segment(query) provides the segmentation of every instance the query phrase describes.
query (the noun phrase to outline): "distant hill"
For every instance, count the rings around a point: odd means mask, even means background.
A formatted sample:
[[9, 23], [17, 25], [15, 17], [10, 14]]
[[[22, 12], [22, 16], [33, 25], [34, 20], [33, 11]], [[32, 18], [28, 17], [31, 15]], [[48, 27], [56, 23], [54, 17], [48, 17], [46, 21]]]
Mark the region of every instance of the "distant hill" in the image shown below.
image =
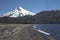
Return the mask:
[[1, 17], [0, 19], [0, 23], [27, 23], [25, 24], [30, 23], [36, 24], [36, 23], [40, 24], [38, 23], [45, 24], [60, 24], [60, 10], [52, 10], [50, 11], [44, 11], [40, 12], [33, 16], [29, 15], [26, 16], [13, 18], [14, 17]]
[[51, 11], [44, 11], [40, 12], [36, 15], [35, 16], [38, 24], [39, 23], [60, 23], [60, 10], [53, 10]]

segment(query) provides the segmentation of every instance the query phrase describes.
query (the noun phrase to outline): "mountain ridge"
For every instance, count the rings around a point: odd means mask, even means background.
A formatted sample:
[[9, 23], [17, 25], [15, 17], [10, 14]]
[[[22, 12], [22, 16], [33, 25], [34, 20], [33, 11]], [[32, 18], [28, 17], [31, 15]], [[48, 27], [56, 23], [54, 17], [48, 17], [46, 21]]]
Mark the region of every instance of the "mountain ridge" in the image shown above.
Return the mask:
[[35, 15], [35, 13], [33, 13], [21, 7], [16, 8], [14, 11], [8, 12], [3, 14], [2, 17], [6, 16], [13, 17], [20, 17], [28, 15], [32, 15], [31, 16]]
[[[15, 23], [28, 24], [60, 24], [60, 10], [53, 10], [51, 11], [44, 11], [40, 12], [37, 14], [33, 16], [29, 15], [28, 15], [21, 17], [15, 17], [17, 18], [9, 17], [0, 17], [0, 23]], [[6, 22], [6, 20], [7, 20], [7, 21]]]

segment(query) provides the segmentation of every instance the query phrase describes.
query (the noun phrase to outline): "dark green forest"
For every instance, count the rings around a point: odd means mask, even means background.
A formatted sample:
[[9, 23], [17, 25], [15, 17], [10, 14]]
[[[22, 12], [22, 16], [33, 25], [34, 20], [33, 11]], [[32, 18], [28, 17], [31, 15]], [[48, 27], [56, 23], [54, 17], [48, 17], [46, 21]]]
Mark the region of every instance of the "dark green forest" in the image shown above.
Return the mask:
[[14, 17], [10, 17], [4, 16], [6, 17], [0, 17], [0, 23], [16, 23], [29, 24], [60, 24], [60, 10], [50, 10], [48, 11], [44, 11], [40, 12], [33, 16], [28, 16], [30, 15], [21, 17], [12, 18]]

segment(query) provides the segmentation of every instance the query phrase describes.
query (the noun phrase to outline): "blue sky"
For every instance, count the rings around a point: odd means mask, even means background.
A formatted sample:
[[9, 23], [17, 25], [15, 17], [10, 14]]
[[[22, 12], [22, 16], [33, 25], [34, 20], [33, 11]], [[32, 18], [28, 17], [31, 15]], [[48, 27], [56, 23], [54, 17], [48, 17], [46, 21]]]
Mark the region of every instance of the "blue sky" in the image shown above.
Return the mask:
[[58, 9], [59, 11], [60, 7], [60, 0], [0, 0], [0, 13], [5, 13], [11, 11], [20, 6], [24, 8], [25, 9], [26, 9], [35, 13], [37, 13], [41, 11], [50, 10], [54, 10]]

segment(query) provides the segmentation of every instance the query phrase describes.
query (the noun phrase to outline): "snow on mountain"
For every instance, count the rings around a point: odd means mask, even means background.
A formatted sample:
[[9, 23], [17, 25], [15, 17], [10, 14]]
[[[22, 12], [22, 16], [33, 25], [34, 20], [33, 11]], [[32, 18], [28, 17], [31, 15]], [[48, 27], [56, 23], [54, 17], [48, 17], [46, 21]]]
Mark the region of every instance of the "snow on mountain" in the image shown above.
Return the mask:
[[36, 14], [31, 12], [27, 10], [26, 10], [21, 7], [18, 8], [13, 11], [6, 13], [5, 13], [1, 16], [5, 17], [4, 16], [14, 17], [17, 17], [22, 16], [20, 17], [28, 15], [32, 15], [32, 16]]

